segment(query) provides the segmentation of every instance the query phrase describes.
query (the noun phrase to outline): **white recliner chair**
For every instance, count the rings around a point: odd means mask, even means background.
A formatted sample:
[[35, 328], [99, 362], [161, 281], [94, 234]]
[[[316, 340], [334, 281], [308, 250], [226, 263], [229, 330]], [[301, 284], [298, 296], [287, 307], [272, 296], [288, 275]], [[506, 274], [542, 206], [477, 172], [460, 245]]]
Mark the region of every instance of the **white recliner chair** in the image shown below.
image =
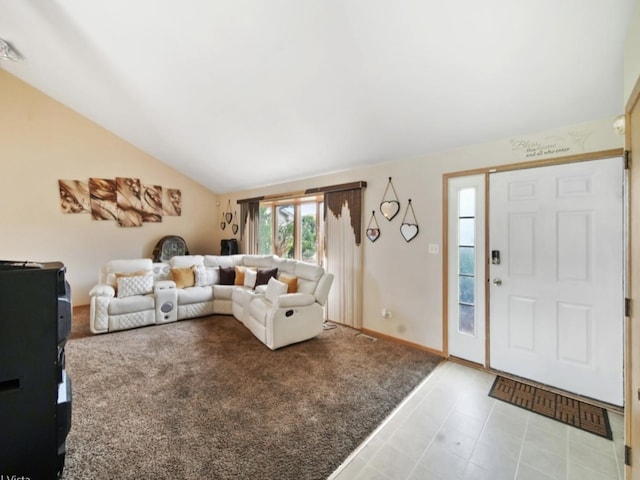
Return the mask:
[[244, 316], [244, 324], [259, 339], [272, 350], [291, 344], [310, 339], [322, 333], [324, 318], [323, 307], [326, 303], [329, 291], [334, 278], [333, 274], [325, 273], [321, 268], [299, 263], [298, 275], [310, 274], [315, 279], [308, 284], [314, 286], [313, 291], [292, 293], [287, 293], [287, 285], [273, 278], [269, 280], [265, 293], [250, 300], [247, 307], [248, 311]]

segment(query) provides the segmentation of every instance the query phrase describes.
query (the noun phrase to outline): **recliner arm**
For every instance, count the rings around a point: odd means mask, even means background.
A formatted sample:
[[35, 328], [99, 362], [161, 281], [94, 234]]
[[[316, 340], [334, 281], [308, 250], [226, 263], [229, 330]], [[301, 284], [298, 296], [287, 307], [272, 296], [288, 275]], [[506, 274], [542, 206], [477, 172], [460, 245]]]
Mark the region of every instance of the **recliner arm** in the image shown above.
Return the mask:
[[280, 308], [298, 307], [312, 305], [315, 301], [315, 296], [311, 294], [301, 293], [292, 293], [290, 294], [284, 294], [278, 297], [274, 306]]
[[104, 284], [95, 285], [90, 291], [89, 294], [92, 297], [115, 297], [115, 290], [112, 285]]

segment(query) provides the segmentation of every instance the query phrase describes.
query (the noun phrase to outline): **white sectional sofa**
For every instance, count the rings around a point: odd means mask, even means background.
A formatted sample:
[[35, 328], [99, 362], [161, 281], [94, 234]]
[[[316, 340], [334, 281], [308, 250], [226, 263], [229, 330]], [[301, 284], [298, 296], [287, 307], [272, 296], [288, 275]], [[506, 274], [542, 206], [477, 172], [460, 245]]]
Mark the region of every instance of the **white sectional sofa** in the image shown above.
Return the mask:
[[90, 292], [90, 330], [96, 334], [216, 314], [232, 315], [241, 322], [261, 341], [272, 350], [314, 337], [321, 332], [324, 320], [323, 309], [334, 277], [319, 266], [270, 255], [240, 255], [228, 256], [202, 255], [173, 256], [168, 263], [154, 263], [149, 259], [115, 260], [109, 262], [100, 269], [99, 282]]

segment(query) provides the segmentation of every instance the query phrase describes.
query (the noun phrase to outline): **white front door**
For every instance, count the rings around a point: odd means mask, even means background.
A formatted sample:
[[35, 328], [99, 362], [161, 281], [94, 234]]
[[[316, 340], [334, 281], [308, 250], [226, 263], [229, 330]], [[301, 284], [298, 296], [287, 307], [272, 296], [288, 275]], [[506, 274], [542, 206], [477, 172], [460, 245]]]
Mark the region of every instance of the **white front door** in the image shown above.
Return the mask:
[[490, 174], [490, 364], [493, 368], [616, 405], [623, 405], [624, 248], [623, 173], [622, 159], [616, 158]]
[[470, 176], [450, 178], [448, 182], [448, 306], [448, 351], [450, 355], [485, 366], [485, 282], [486, 278], [485, 261], [485, 175]]

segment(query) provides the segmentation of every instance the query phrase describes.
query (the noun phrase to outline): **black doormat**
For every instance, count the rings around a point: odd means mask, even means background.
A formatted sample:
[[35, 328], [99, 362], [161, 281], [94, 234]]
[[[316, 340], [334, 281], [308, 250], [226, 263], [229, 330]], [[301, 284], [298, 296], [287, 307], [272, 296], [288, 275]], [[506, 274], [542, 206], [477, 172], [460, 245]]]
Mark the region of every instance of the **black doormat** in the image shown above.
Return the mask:
[[612, 433], [606, 409], [594, 406], [578, 400], [513, 380], [498, 376], [489, 392], [489, 396], [569, 425], [573, 426], [602, 437], [612, 440]]

